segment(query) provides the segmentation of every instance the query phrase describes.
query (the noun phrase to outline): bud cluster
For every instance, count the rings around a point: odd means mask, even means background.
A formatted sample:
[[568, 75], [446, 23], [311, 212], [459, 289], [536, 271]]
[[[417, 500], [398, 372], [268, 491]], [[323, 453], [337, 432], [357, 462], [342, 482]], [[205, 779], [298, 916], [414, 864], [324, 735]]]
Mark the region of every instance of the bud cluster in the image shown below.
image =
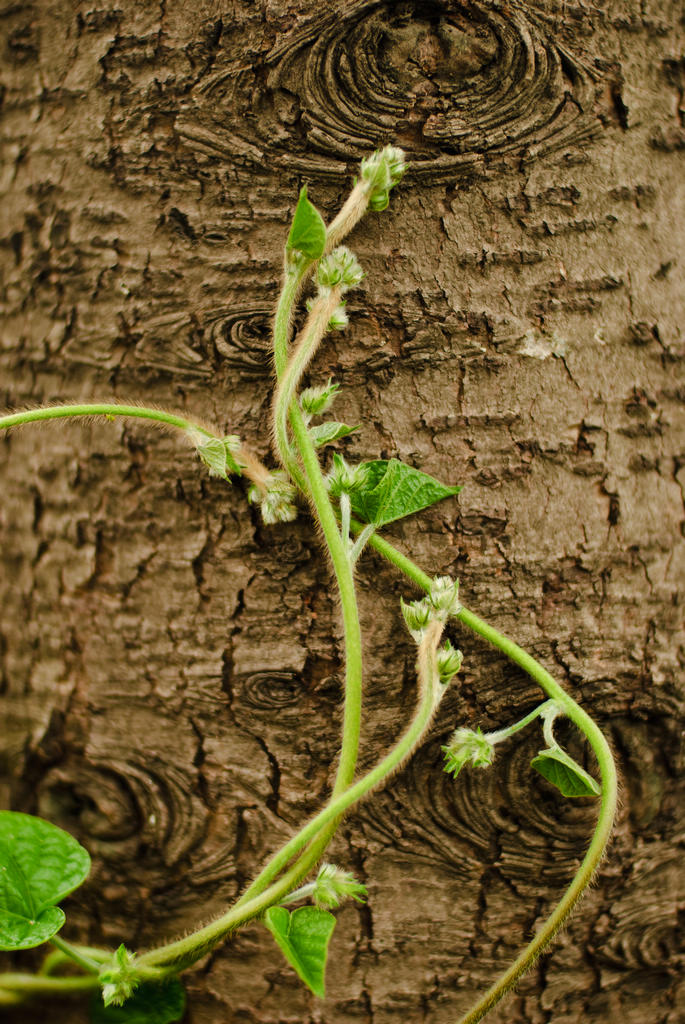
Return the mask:
[[455, 731], [449, 744], [441, 748], [445, 755], [444, 771], [452, 774], [456, 778], [460, 771], [469, 762], [476, 767], [488, 767], [492, 764], [495, 754], [495, 747], [488, 737], [484, 735], [479, 727], [476, 731], [465, 728], [460, 728]]
[[453, 678], [459, 671], [462, 665], [463, 657], [461, 650], [454, 648], [448, 639], [437, 653], [437, 664], [438, 672], [441, 683], [445, 686], [449, 685]]
[[[448, 576], [435, 577], [429, 595], [423, 599], [408, 603], [401, 600], [402, 613], [410, 633], [417, 643], [421, 642], [426, 627], [433, 621], [445, 622], [448, 617], [457, 615], [461, 608], [458, 596], [458, 581]], [[452, 674], [458, 670], [458, 666]]]
[[360, 903], [364, 902], [368, 891], [363, 884], [358, 883], [351, 873], [343, 870], [334, 865], [325, 863], [321, 867], [313, 884], [312, 897], [316, 906], [321, 909], [334, 909], [347, 899], [351, 898]]
[[321, 260], [318, 267], [317, 276], [320, 292], [329, 290], [335, 287], [339, 288], [344, 292], [359, 285], [364, 276], [360, 266], [354, 254], [345, 246], [340, 246]]
[[300, 405], [303, 413], [307, 416], [313, 416], [320, 415], [329, 410], [335, 399], [340, 388], [339, 384], [334, 382], [330, 377], [328, 381], [324, 386], [305, 388], [300, 395]]
[[434, 578], [428, 600], [436, 612], [438, 617], [443, 621], [458, 614], [461, 608], [458, 596], [459, 592], [459, 582], [448, 576], [440, 576]]
[[118, 947], [109, 964], [104, 964], [99, 973], [99, 980], [102, 986], [102, 993], [104, 1005], [120, 1005], [130, 998], [140, 981], [134, 962], [136, 954], [129, 952], [123, 944]]
[[335, 453], [333, 457], [333, 467], [327, 477], [328, 486], [332, 496], [337, 497], [344, 493], [348, 494], [363, 487], [368, 477], [368, 467], [362, 464], [353, 467], [348, 465], [341, 455]]
[[401, 180], [406, 168], [404, 152], [400, 148], [389, 145], [361, 161], [361, 179], [367, 186], [369, 190], [369, 209], [376, 211], [381, 211], [387, 208], [389, 201], [389, 191]]
[[297, 516], [297, 508], [295, 504], [296, 489], [288, 480], [284, 471], [277, 470], [271, 473], [264, 488], [259, 487], [253, 484], [248, 491], [248, 501], [252, 504], [259, 504], [263, 521], [267, 525], [272, 525], [276, 523], [293, 521]]

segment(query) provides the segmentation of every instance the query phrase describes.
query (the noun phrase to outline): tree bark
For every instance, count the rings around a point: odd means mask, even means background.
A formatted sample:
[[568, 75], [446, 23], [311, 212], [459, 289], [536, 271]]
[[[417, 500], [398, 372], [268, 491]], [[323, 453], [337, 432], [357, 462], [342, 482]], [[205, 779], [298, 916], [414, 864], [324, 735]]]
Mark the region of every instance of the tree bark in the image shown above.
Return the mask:
[[[359, 158], [387, 141], [405, 147], [412, 166], [385, 214], [370, 214], [349, 241], [368, 276], [347, 303], [352, 325], [325, 345], [308, 376], [342, 383], [335, 416], [361, 428], [342, 448], [351, 459], [397, 457], [464, 489], [461, 495], [387, 531], [427, 572], [459, 575], [464, 602], [539, 658], [609, 733], [618, 758], [623, 794], [615, 838], [594, 887], [554, 947], [489, 1022], [683, 1022], [677, 924], [682, 902], [682, 783], [677, 783], [684, 648], [682, 623], [684, 442], [682, 358], [685, 107], [682, 13], [675, 0], [604, 0], [594, 6], [556, 2], [313, 3], [309, 0], [77, 3], [19, 2], [3, 6], [0, 128], [3, 143], [1, 403], [10, 410], [59, 401], [118, 400], [170, 407], [239, 434], [268, 461], [271, 382], [269, 323], [279, 285], [284, 240], [301, 183], [327, 218], [338, 209]], [[340, 728], [341, 656], [338, 610], [325, 557], [308, 518], [266, 529], [238, 486], [208, 478], [178, 437], [131, 421], [22, 428], [0, 439], [2, 550], [0, 663], [2, 806], [40, 814], [76, 835], [94, 856], [91, 880], [68, 904], [67, 938], [144, 949], [213, 917], [238, 895], [271, 851], [326, 800], [332, 780]], [[541, 698], [531, 681], [475, 637], [449, 628], [466, 657], [460, 683], [444, 702], [427, 741], [401, 774], [346, 819], [329, 856], [368, 885], [369, 902], [340, 911], [323, 1004], [304, 990], [260, 925], [248, 927], [187, 976], [191, 1024], [454, 1022], [521, 949], [572, 877], [593, 828], [595, 803], [564, 801], [528, 768], [541, 742], [534, 729], [502, 749], [490, 771], [464, 771], [456, 784], [442, 772], [440, 746], [459, 723], [491, 730], [519, 718]], [[414, 651], [398, 610], [412, 589], [374, 555], [364, 555], [358, 576], [366, 656], [362, 766], [374, 764], [411, 713], [415, 698]], [[78, 1001], [50, 1017], [79, 1024], [87, 1015]], [[45, 1004], [6, 1019], [43, 1022]], [[561, 730], [571, 752], [584, 756], [573, 732]]]

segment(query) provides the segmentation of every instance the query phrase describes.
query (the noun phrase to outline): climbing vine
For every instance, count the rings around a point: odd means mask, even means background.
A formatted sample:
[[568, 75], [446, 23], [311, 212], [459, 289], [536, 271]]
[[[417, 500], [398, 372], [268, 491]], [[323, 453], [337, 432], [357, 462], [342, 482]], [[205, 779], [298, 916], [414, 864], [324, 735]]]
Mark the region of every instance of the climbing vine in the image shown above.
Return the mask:
[[[283, 283], [274, 319], [273, 349], [276, 378], [272, 414], [273, 440], [280, 468], [267, 469], [238, 435], [222, 436], [208, 426], [164, 410], [112, 403], [65, 405], [16, 412], [0, 418], [0, 430], [42, 421], [73, 417], [138, 418], [180, 431], [212, 476], [246, 478], [248, 500], [260, 508], [264, 523], [290, 522], [307, 507], [321, 533], [340, 597], [345, 662], [342, 737], [335, 781], [327, 804], [273, 855], [238, 900], [212, 922], [170, 943], [136, 954], [122, 945], [114, 951], [71, 943], [61, 936], [66, 917], [58, 904], [84, 881], [90, 870], [89, 854], [73, 837], [42, 819], [11, 811], [0, 812], [0, 949], [17, 950], [50, 944], [39, 973], [0, 973], [0, 1005], [20, 1004], [31, 998], [89, 993], [94, 1024], [171, 1024], [184, 1016], [185, 994], [178, 975], [242, 927], [258, 920], [268, 929], [287, 961], [316, 996], [324, 998], [327, 951], [337, 921], [333, 912], [345, 900], [365, 901], [366, 889], [344, 868], [321, 860], [345, 813], [391, 775], [420, 745], [445, 693], [458, 675], [464, 656], [442, 634], [450, 619], [484, 638], [530, 675], [547, 699], [514, 723], [487, 733], [459, 725], [443, 748], [445, 769], [457, 782], [460, 771], [489, 768], [500, 745], [528, 726], [542, 725], [542, 745], [531, 766], [566, 797], [599, 798], [597, 824], [584, 859], [559, 903], [519, 957], [461, 1019], [459, 1024], [475, 1024], [499, 1001], [547, 946], [589, 884], [608, 842], [616, 806], [616, 773], [609, 746], [597, 725], [534, 658], [462, 604], [458, 581], [446, 575], [429, 576], [382, 536], [382, 527], [456, 495], [460, 490], [394, 458], [350, 464], [336, 451], [325, 470], [320, 453], [356, 429], [327, 417], [340, 387], [332, 380], [302, 390], [303, 374], [328, 333], [346, 328], [345, 294], [359, 285], [364, 273], [353, 253], [342, 243], [368, 210], [383, 211], [406, 169], [402, 150], [389, 146], [362, 161], [359, 176], [339, 213], [328, 227], [303, 187], [285, 246]], [[390, 562], [422, 596], [403, 600], [398, 611], [416, 645], [417, 695], [414, 713], [401, 735], [364, 775], [357, 774], [357, 762], [362, 715], [362, 636], [356, 596], [355, 565], [368, 545]], [[600, 782], [578, 764], [557, 741], [553, 724], [562, 717], [570, 718], [595, 753]], [[312, 284], [306, 321], [297, 338], [291, 340], [293, 317], [304, 288]]]

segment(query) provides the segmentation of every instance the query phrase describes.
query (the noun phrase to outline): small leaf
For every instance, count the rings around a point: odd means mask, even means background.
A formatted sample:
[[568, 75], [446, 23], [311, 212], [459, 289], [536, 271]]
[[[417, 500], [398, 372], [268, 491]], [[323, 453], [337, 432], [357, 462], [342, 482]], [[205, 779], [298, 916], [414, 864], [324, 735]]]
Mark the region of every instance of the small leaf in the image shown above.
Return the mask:
[[326, 241], [326, 227], [322, 217], [316, 208], [307, 198], [307, 187], [303, 186], [300, 193], [292, 224], [286, 245], [287, 251], [298, 250], [310, 259], [319, 259], [323, 254]]
[[234, 457], [234, 452], [240, 448], [240, 439], [235, 435], [229, 435], [223, 438], [209, 438], [197, 444], [196, 448], [202, 462], [207, 466], [210, 476], [220, 477], [228, 481], [228, 473], [241, 474], [241, 467]]
[[90, 858], [86, 850], [67, 832], [37, 817], [16, 812], [0, 811], [0, 949], [9, 950], [32, 948], [48, 940], [64, 925], [65, 914], [55, 905], [83, 882], [90, 872]]
[[140, 985], [131, 998], [122, 1005], [105, 1006], [100, 996], [94, 998], [91, 1005], [90, 1014], [92, 1024], [173, 1024], [183, 1018], [186, 1002], [185, 990], [178, 979], [174, 978], [161, 984], [147, 982]]
[[458, 494], [461, 488], [457, 486], [447, 486], [428, 475], [395, 459], [387, 460], [377, 460], [360, 464], [368, 470], [364, 485], [351, 494], [352, 509], [360, 518], [379, 527], [419, 511], [449, 496]]
[[265, 923], [286, 958], [301, 979], [317, 997], [325, 998], [325, 984], [324, 979], [329, 941], [336, 923], [335, 917], [326, 911], [311, 907], [302, 907], [291, 913], [283, 907], [271, 907], [265, 913]]
[[347, 436], [348, 436], [360, 428], [357, 426], [351, 427], [343, 423], [332, 421], [328, 421], [309, 428], [309, 432], [313, 442], [316, 447], [320, 447], [331, 443]]
[[570, 797], [597, 796], [601, 794], [601, 788], [595, 779], [561, 748], [557, 747], [540, 751], [530, 764], [543, 778], [559, 789], [563, 796]]

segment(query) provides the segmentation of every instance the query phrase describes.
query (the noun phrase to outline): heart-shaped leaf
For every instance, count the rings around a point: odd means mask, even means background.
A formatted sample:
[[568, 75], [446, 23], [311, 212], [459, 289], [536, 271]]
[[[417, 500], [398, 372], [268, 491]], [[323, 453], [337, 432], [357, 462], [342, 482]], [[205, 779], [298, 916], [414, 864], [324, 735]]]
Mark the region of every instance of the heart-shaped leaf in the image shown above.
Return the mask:
[[572, 797], [597, 796], [601, 794], [601, 788], [595, 779], [581, 767], [578, 763], [559, 747], [541, 750], [531, 763], [532, 767], [566, 797]]
[[64, 924], [65, 914], [55, 905], [83, 882], [90, 872], [90, 858], [86, 850], [70, 835], [61, 829], [37, 817], [16, 812], [0, 811], [0, 949], [11, 950], [30, 948], [41, 944], [53, 936]]
[[365, 483], [350, 494], [351, 505], [354, 512], [363, 520], [379, 527], [419, 511], [445, 498], [459, 493], [461, 487], [444, 485], [432, 477], [395, 459], [366, 462], [361, 464], [366, 470]]
[[303, 186], [300, 193], [291, 228], [287, 240], [286, 247], [287, 251], [298, 250], [310, 259], [319, 259], [323, 254], [326, 241], [326, 227], [322, 217], [316, 208], [307, 198], [307, 187]]
[[185, 990], [178, 979], [173, 978], [163, 984], [151, 983], [142, 983], [132, 996], [121, 1005], [104, 1005], [99, 995], [93, 999], [90, 1012], [92, 1024], [173, 1024], [183, 1018], [186, 1002]]
[[325, 971], [329, 941], [336, 923], [335, 917], [326, 911], [311, 907], [303, 907], [291, 912], [282, 907], [271, 907], [265, 913], [265, 923], [286, 958], [301, 979], [317, 997], [325, 998]]

